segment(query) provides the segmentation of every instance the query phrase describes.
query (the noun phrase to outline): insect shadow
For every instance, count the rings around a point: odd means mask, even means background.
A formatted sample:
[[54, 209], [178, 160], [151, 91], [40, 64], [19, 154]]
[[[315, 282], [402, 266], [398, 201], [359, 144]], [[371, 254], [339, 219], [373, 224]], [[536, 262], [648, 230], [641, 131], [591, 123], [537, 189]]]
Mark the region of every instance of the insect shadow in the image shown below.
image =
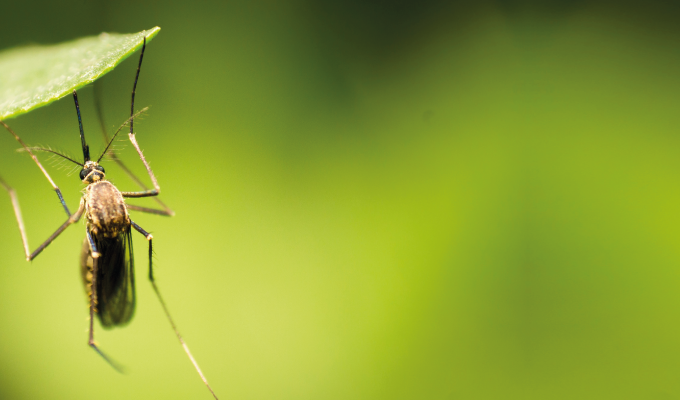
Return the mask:
[[[68, 218], [51, 236], [34, 251], [30, 252], [17, 195], [14, 190], [0, 176], [0, 185], [9, 193], [17, 220], [27, 261], [34, 259], [68, 227], [79, 220], [84, 214], [86, 221], [86, 237], [83, 243], [80, 259], [81, 272], [89, 302], [89, 335], [88, 344], [115, 369], [122, 371], [98, 346], [94, 339], [94, 314], [98, 317], [102, 327], [109, 328], [126, 325], [133, 316], [136, 304], [132, 239], [132, 228], [142, 234], [148, 240], [149, 270], [149, 280], [176, 335], [194, 367], [213, 396], [217, 398], [178, 330], [161, 295], [153, 276], [152, 255], [153, 236], [129, 218], [129, 211], [137, 211], [169, 216], [175, 215], [173, 211], [155, 197], [160, 193], [159, 185], [137, 142], [133, 127], [134, 119], [148, 109], [134, 113], [134, 99], [146, 43], [145, 37], [138, 64], [132, 94], [130, 118], [109, 138], [103, 129], [107, 144], [101, 155], [95, 160], [90, 159], [89, 147], [85, 139], [77, 94], [74, 89], [73, 94], [78, 119], [83, 156], [82, 163], [51, 149], [39, 147], [29, 147], [4, 121], [0, 122], [15, 138], [38, 166], [53, 187]], [[60, 190], [35, 155], [36, 151], [53, 153], [81, 167], [80, 176], [82, 183], [87, 185], [76, 212], [72, 214], [66, 204]], [[153, 188], [149, 189], [128, 169], [110, 148], [118, 133], [129, 124], [129, 139], [137, 152], [152, 182]], [[105, 179], [105, 170], [99, 163], [107, 153], [143, 190], [139, 191], [120, 191], [109, 181]], [[127, 204], [124, 198], [153, 197], [164, 209], [154, 209]], [[96, 102], [96, 108], [103, 127], [100, 103]]]

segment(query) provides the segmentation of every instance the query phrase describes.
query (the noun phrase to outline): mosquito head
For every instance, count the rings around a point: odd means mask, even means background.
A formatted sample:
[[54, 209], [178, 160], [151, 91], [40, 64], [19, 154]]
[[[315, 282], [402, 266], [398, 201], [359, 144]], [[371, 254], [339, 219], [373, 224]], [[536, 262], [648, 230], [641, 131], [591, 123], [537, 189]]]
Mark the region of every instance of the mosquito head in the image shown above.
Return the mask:
[[105, 171], [103, 167], [94, 161], [86, 161], [80, 173], [80, 178], [82, 182], [86, 184], [90, 184], [104, 179], [105, 175]]

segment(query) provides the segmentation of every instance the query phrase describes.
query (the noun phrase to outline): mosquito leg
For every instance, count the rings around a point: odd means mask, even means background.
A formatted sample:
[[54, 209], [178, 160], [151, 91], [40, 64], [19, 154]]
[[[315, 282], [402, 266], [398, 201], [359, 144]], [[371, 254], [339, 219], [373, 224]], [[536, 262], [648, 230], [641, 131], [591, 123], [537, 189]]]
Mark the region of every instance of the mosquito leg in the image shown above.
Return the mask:
[[70, 216], [68, 220], [57, 229], [48, 239], [29, 255], [27, 255], [27, 260], [30, 261], [36, 257], [39, 254], [67, 228], [72, 224], [79, 221], [85, 209], [85, 202], [82, 198], [78, 210], [74, 214]]
[[157, 180], [144, 156], [138, 144], [134, 133], [130, 133], [129, 138], [135, 148], [147, 171], [154, 187], [154, 189], [141, 191], [137, 192], [121, 192], [124, 197], [133, 197], [131, 198], [146, 197], [157, 196], [160, 192], [160, 187], [158, 184]]
[[32, 253], [30, 253], [26, 232], [17, 196], [13, 188], [6, 184], [6, 182], [0, 178], [0, 184], [9, 194], [11, 199], [18, 224], [27, 261], [31, 261], [62, 233], [66, 228], [80, 219], [85, 209], [85, 204], [82, 198], [78, 209], [75, 214], [69, 214], [67, 221], [63, 224], [43, 243]]
[[86, 234], [89, 244], [91, 252], [91, 254], [93, 259], [98, 258], [100, 257], [100, 253], [98, 251], [95, 243], [89, 231], [86, 230]]
[[[173, 216], [174, 212], [171, 210], [163, 210], [144, 207], [136, 206], [137, 205], [126, 204], [127, 208], [130, 210], [142, 212], [159, 215], [169, 216]], [[158, 198], [153, 198], [156, 199]]]
[[35, 155], [31, 150], [15, 132], [4, 122], [0, 120], [0, 122], [12, 135], [22, 146], [30, 155], [31, 157], [38, 166], [50, 183], [58, 196], [59, 200], [68, 216], [69, 216], [70, 218], [71, 214], [66, 204], [62, 194], [58, 186], [56, 185], [38, 159]]
[[0, 176], [0, 185], [2, 185], [4, 189], [8, 191], [13, 207], [16, 219], [17, 219], [18, 225], [20, 232], [25, 253], [28, 259], [30, 253], [24, 225], [22, 216], [17, 196], [15, 190], [8, 185]]
[[198, 364], [191, 353], [187, 345], [178, 330], [161, 295], [159, 290], [153, 277], [152, 258], [153, 254], [152, 247], [152, 242], [153, 236], [131, 220], [132, 227], [146, 237], [149, 243], [149, 279], [162, 307], [166, 316], [172, 327], [184, 350], [204, 383], [215, 399], [218, 399], [202, 372]]
[[[142, 183], [140, 179], [130, 170], [126, 167], [124, 163], [119, 159], [115, 153], [112, 153], [112, 158], [119, 166], [144, 192], [148, 193], [151, 192], [146, 185]], [[166, 204], [156, 197], [154, 197], [154, 201], [160, 205], [164, 210], [160, 212], [152, 212], [155, 214], [170, 216], [174, 216], [175, 214], [173, 210], [169, 208]], [[143, 196], [128, 196], [131, 197], [145, 197]], [[123, 193], [129, 193], [128, 191]]]
[[[104, 122], [101, 101], [100, 80], [94, 82], [94, 92], [95, 106], [104, 139], [106, 143], [111, 142], [108, 133], [107, 135], [106, 127]], [[110, 158], [144, 191], [149, 191], [148, 187], [126, 166], [113, 149], [110, 149], [107, 154]], [[174, 212], [158, 198], [154, 196], [154, 201], [161, 206], [165, 210], [162, 212], [156, 212], [146, 211], [159, 215], [174, 216]], [[141, 206], [137, 211], [144, 211]]]
[[131, 110], [130, 127], [129, 138], [136, 150], [145, 167], [154, 187], [154, 189], [137, 192], [122, 192], [123, 197], [147, 197], [156, 196], [161, 192], [157, 180], [143, 154], [136, 140], [135, 134], [133, 133], [134, 115], [134, 104], [136, 89], [145, 50], [146, 38], [144, 38], [144, 43], [141, 52], [131, 97]]
[[[117, 371], [124, 374], [124, 369], [108, 357], [98, 346], [94, 340], [94, 315], [96, 311], [97, 301], [97, 295], [96, 291], [98, 267], [99, 253], [92, 252], [92, 258], [93, 264], [91, 286], [88, 295], [90, 300], [89, 311], [89, 334], [88, 345], [94, 350], [110, 365]], [[88, 240], [92, 239], [88, 231]], [[90, 245], [94, 244], [91, 240]]]

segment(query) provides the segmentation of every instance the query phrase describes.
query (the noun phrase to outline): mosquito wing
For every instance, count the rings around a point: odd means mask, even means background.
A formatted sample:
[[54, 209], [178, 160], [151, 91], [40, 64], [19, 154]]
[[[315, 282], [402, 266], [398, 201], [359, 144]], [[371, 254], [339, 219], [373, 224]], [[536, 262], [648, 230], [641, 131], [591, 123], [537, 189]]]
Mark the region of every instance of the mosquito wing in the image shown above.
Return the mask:
[[[98, 259], [92, 259], [89, 242], [85, 239], [81, 255], [81, 269], [86, 290], [88, 296], [94, 295], [96, 300], [96, 311], [102, 326], [106, 328], [124, 325], [130, 321], [134, 313], [136, 299], [134, 279], [134, 263], [131, 232], [131, 228], [127, 227], [123, 232], [112, 238], [108, 238], [101, 236], [92, 235], [96, 246], [101, 255]], [[92, 275], [96, 268], [96, 285], [94, 293], [92, 293]]]

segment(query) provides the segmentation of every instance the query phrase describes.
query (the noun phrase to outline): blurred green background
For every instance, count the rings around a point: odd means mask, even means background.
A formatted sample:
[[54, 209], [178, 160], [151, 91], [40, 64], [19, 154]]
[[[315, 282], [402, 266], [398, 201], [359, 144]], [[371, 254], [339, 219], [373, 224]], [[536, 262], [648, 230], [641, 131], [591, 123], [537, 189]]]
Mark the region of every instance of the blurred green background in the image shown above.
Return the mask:
[[[151, 106], [148, 116], [135, 124], [138, 139], [159, 180], [164, 201], [177, 212], [173, 219], [137, 213], [133, 219], [155, 235], [156, 277], [180, 329], [220, 399], [680, 399], [680, 195], [680, 8], [668, 2], [636, 2], [426, 1], [159, 2], [155, 1], [29, 1], [3, 3], [0, 48], [32, 43], [56, 43], [105, 31], [131, 33], [159, 25], [163, 30], [148, 47], [138, 87], [137, 107]], [[145, 240], [136, 235], [138, 309], [130, 326], [95, 333], [101, 347], [130, 370], [118, 375], [87, 346], [87, 305], [77, 266], [85, 226], [72, 226], [32, 263], [25, 262], [9, 198], [0, 193], [0, 399], [206, 399], [211, 398], [177, 342], [146, 279]], [[33, 249], [66, 219], [50, 185], [9, 134], [0, 134], [0, 173], [18, 191]], [[31, 145], [48, 145], [80, 157], [77, 123], [72, 100], [68, 98], [7, 122]], [[106, 123], [111, 128], [127, 119], [136, 54], [102, 80]], [[94, 153], [103, 147], [90, 87], [79, 91], [86, 133]], [[49, 169], [73, 210], [83, 189], [76, 175]], [[106, 176], [124, 190], [135, 186], [109, 161]], [[122, 156], [141, 176], [143, 168], [129, 145]], [[130, 203], [152, 206], [150, 199]]]

